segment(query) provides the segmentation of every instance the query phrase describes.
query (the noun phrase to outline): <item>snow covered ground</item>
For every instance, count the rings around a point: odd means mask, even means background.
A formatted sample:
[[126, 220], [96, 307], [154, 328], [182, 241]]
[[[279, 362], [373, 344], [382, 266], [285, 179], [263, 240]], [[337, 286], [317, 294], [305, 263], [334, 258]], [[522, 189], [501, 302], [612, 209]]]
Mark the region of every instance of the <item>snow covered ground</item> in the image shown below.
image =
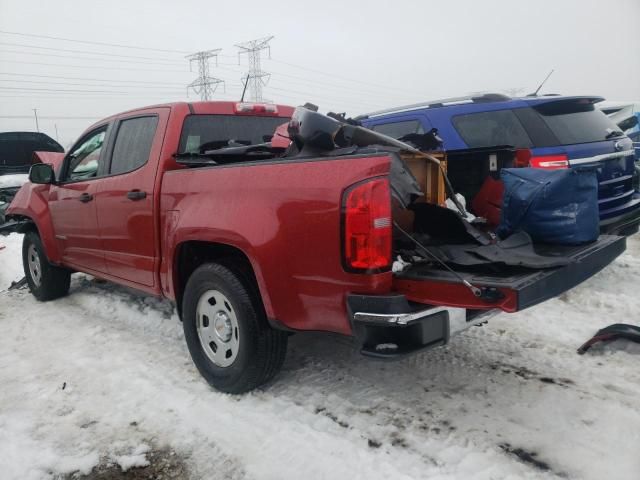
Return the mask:
[[[114, 468], [132, 474], [149, 463], [174, 461], [179, 477], [218, 479], [401, 479], [418, 478], [453, 479], [640, 478], [640, 345], [619, 342], [599, 347], [580, 357], [574, 350], [598, 329], [615, 322], [640, 323], [640, 237], [629, 240], [628, 252], [596, 277], [563, 296], [520, 314], [502, 315], [455, 338], [449, 346], [390, 363], [373, 361], [357, 354], [345, 339], [314, 334], [292, 336], [284, 370], [269, 388], [239, 397], [217, 393], [207, 386], [190, 361], [179, 322], [169, 303], [79, 275], [74, 277], [70, 296], [52, 303], [37, 303], [26, 290], [0, 292], [0, 477], [6, 479], [76, 478], [88, 473], [93, 479], [101, 469]], [[22, 276], [20, 254], [21, 237], [14, 235], [0, 238], [0, 291]]]
[[0, 175], [0, 188], [5, 188], [22, 186], [28, 179], [28, 174], [9, 174], [5, 175]]

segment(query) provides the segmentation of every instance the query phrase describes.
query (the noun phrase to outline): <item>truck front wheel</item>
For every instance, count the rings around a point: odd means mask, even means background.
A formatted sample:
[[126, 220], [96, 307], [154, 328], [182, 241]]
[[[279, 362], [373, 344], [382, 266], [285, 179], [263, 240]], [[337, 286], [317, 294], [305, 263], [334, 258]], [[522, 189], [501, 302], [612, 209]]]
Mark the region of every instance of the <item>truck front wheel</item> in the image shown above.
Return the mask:
[[34, 230], [26, 233], [23, 239], [23, 246], [22, 251], [24, 271], [30, 290], [37, 300], [42, 301], [47, 301], [62, 297], [68, 294], [70, 286], [70, 279], [71, 273], [69, 270], [50, 264], [46, 255], [39, 235]]
[[272, 329], [268, 324], [257, 289], [252, 287], [247, 277], [229, 267], [214, 263], [199, 266], [189, 278], [185, 290], [183, 302], [183, 325], [186, 341], [194, 363], [207, 382], [220, 391], [237, 394], [249, 391], [265, 383], [277, 374], [285, 358], [287, 343], [287, 333]]

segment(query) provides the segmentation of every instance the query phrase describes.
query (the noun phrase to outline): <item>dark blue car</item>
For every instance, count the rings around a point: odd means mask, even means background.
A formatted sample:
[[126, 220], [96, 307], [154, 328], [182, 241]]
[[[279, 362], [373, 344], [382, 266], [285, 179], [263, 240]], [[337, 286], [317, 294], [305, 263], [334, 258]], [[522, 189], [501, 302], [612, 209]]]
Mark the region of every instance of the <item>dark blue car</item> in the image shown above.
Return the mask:
[[602, 232], [628, 234], [637, 233], [640, 222], [640, 197], [632, 142], [608, 117], [594, 106], [604, 99], [597, 97], [540, 96], [536, 97], [512, 98], [499, 94], [486, 94], [481, 96], [455, 98], [413, 105], [372, 113], [358, 118], [364, 126], [396, 138], [401, 138], [409, 134], [423, 133], [435, 128], [444, 142], [443, 147], [450, 156], [456, 152], [500, 146], [516, 147], [519, 158], [526, 158], [530, 166], [541, 168], [573, 168], [584, 167], [597, 169], [599, 184], [599, 206]]

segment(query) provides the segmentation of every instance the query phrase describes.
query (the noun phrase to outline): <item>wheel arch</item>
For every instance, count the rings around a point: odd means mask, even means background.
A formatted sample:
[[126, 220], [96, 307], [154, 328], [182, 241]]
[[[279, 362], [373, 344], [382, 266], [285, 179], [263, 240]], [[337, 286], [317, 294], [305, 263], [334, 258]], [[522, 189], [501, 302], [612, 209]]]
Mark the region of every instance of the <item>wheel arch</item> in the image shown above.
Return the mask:
[[180, 243], [176, 247], [173, 264], [173, 289], [179, 317], [182, 317], [182, 303], [185, 287], [189, 278], [198, 267], [206, 263], [217, 263], [222, 264], [244, 276], [261, 300], [268, 318], [272, 318], [270, 310], [270, 303], [264, 287], [260, 285], [254, 266], [249, 256], [241, 249], [236, 246], [228, 244], [208, 241], [189, 240]]
[[52, 228], [50, 228], [46, 225], [39, 225], [38, 222], [31, 217], [26, 215], [14, 215], [16, 214], [6, 217], [22, 223], [15, 228], [15, 232], [25, 234], [31, 231], [35, 232], [39, 237], [41, 241], [47, 257], [50, 263], [58, 264], [60, 260], [59, 253], [53, 234]]

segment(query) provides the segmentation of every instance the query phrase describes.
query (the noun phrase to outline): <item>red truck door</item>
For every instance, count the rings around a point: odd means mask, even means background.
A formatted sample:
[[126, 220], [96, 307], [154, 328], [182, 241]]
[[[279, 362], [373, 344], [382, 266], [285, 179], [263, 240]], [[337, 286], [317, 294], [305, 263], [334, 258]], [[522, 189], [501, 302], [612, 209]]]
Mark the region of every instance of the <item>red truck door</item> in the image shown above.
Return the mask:
[[53, 222], [56, 240], [62, 253], [63, 263], [72, 266], [97, 272], [105, 272], [106, 270], [96, 217], [96, 204], [95, 199], [99, 178], [104, 172], [105, 151], [103, 147], [107, 133], [108, 126], [104, 125], [93, 130], [81, 138], [66, 157], [59, 179], [59, 183], [50, 188], [49, 207]]
[[156, 199], [154, 190], [163, 140], [170, 109], [165, 108], [136, 111], [119, 117], [113, 127], [112, 140], [108, 152], [108, 175], [100, 181], [96, 199], [97, 217], [108, 273], [124, 280], [148, 287], [155, 287], [155, 276], [158, 248], [156, 234], [157, 228], [155, 210]]

